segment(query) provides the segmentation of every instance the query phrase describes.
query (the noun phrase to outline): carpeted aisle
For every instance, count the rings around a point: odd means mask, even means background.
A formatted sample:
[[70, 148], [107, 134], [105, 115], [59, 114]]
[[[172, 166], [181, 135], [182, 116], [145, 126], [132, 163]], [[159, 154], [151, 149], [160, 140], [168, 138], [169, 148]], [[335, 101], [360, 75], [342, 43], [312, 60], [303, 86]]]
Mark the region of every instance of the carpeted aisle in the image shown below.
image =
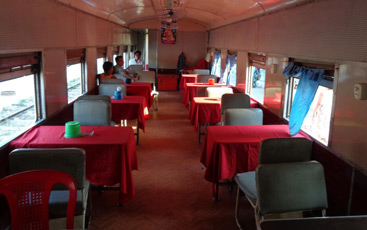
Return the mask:
[[[235, 191], [230, 192], [226, 187], [221, 188], [221, 202], [212, 202], [212, 184], [204, 180], [204, 168], [200, 161], [201, 146], [197, 142], [197, 134], [189, 122], [187, 109], [183, 106], [179, 92], [160, 92], [159, 99], [159, 112], [150, 110], [150, 118], [146, 124], [146, 133], [141, 133], [140, 144], [137, 148], [138, 154], [138, 170], [133, 172], [136, 195], [133, 199], [120, 208], [117, 204], [117, 192], [110, 191], [100, 194], [96, 192], [92, 192], [93, 206], [92, 221], [90, 229], [160, 230], [215, 229], [236, 229], [234, 217]], [[244, 227], [255, 230], [255, 224], [252, 207], [248, 203], [244, 197], [241, 201], [241, 221]]]

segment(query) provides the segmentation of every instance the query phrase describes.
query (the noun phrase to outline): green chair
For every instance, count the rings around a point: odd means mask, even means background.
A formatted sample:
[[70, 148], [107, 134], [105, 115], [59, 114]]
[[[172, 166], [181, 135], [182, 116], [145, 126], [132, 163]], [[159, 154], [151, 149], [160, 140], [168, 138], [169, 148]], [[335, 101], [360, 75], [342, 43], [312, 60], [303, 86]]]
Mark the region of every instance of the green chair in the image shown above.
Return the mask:
[[[306, 162], [311, 160], [312, 147], [312, 143], [310, 140], [303, 138], [272, 138], [264, 140], [260, 143], [259, 160], [259, 165], [270, 164], [284, 163], [299, 162]], [[238, 216], [240, 192], [241, 191], [245, 194], [251, 205], [255, 208], [257, 203], [257, 191], [256, 186], [255, 171], [250, 171], [252, 172], [238, 173], [234, 178], [237, 185], [237, 190], [235, 210], [235, 219], [238, 227], [241, 229], [241, 226], [238, 219]]]

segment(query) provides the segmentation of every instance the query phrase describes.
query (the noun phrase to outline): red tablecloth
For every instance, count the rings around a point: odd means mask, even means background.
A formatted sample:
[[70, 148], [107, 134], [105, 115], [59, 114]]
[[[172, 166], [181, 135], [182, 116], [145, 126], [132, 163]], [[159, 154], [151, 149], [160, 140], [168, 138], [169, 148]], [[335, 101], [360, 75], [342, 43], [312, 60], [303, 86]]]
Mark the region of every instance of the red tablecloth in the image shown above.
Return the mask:
[[152, 106], [153, 102], [152, 90], [151, 83], [141, 82], [134, 82], [126, 86], [126, 92], [128, 96], [144, 96], [146, 100], [147, 106], [148, 104], [148, 109]]
[[[199, 123], [206, 124], [215, 124], [221, 121], [221, 100], [220, 98], [198, 97], [194, 97], [192, 101], [192, 104], [190, 110], [189, 117], [191, 124], [195, 126], [194, 127], [195, 131], [199, 131], [198, 130]], [[250, 104], [251, 102], [250, 107], [253, 108], [257, 108], [259, 103], [251, 99]]]
[[120, 100], [111, 99], [111, 105], [112, 121], [114, 121], [118, 123], [122, 120], [132, 120], [137, 119], [139, 128], [145, 131], [145, 123], [149, 116], [148, 108], [146, 104], [145, 98], [141, 96], [125, 96], [124, 99]]
[[[228, 87], [224, 84], [220, 83], [216, 83], [213, 85], [211, 85], [207, 83], [187, 83], [186, 85], [186, 89], [183, 96], [183, 103], [188, 109], [189, 105], [189, 102], [192, 102], [192, 100], [194, 97], [201, 96], [203, 97], [205, 95], [205, 91], [207, 87]], [[198, 92], [199, 91], [201, 92]]]
[[133, 183], [132, 170], [137, 170], [137, 159], [135, 139], [132, 127], [93, 126], [85, 126], [81, 127], [81, 132], [87, 132], [94, 131], [94, 135], [74, 138], [64, 138], [65, 126], [35, 126], [24, 134], [10, 143], [11, 149], [22, 148], [65, 148], [72, 147], [81, 148], [86, 151], [86, 177], [91, 183], [99, 185], [113, 185], [120, 182], [120, 192], [119, 201], [121, 204], [129, 200], [135, 196], [135, 189]]
[[[211, 182], [217, 182], [217, 181], [234, 177], [238, 173], [255, 170], [258, 164], [258, 159], [260, 143], [263, 140], [271, 138], [287, 138], [291, 137], [289, 133], [288, 125], [263, 125], [261, 126], [211, 126], [207, 129], [201, 157], [201, 162], [206, 168], [205, 175], [205, 179]], [[293, 137], [301, 137], [310, 138], [304, 133], [301, 132]]]
[[186, 88], [186, 83], [195, 83], [197, 82], [197, 78], [198, 74], [182, 74], [180, 82], [179, 90], [180, 89], [182, 94], [184, 94], [184, 92]]

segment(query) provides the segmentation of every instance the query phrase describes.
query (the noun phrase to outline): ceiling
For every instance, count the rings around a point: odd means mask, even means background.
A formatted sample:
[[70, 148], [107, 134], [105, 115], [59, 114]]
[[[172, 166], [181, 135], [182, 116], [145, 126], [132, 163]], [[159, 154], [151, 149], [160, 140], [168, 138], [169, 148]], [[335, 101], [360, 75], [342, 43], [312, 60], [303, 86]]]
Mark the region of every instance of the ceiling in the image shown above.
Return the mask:
[[[307, 2], [310, 0], [56, 0], [71, 7], [76, 8], [89, 13], [129, 28], [140, 28], [155, 29], [160, 27], [162, 20], [178, 21], [179, 28], [187, 30], [208, 30], [238, 21], [243, 20], [275, 11]], [[169, 15], [170, 9], [172, 16]]]

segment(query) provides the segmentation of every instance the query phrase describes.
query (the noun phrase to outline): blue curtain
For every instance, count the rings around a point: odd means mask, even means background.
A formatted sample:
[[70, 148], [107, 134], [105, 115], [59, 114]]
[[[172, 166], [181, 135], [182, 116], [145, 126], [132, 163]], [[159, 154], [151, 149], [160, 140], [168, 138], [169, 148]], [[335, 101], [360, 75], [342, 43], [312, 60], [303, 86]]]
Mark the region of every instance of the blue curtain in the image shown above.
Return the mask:
[[215, 51], [214, 60], [212, 67], [211, 74], [214, 75], [218, 76], [219, 78], [221, 75], [221, 52], [219, 51]]
[[220, 82], [224, 83], [227, 85], [236, 85], [236, 55], [227, 55], [226, 60], [226, 68], [222, 77], [220, 80]]
[[324, 74], [324, 69], [312, 69], [307, 67], [295, 65], [292, 61], [285, 69], [282, 74], [288, 78], [291, 77], [299, 77], [300, 75], [300, 80], [297, 89], [293, 102], [290, 115], [289, 124], [289, 130], [291, 135], [297, 134], [300, 130], [304, 120], [308, 112], [317, 91], [319, 85], [321, 81]]

